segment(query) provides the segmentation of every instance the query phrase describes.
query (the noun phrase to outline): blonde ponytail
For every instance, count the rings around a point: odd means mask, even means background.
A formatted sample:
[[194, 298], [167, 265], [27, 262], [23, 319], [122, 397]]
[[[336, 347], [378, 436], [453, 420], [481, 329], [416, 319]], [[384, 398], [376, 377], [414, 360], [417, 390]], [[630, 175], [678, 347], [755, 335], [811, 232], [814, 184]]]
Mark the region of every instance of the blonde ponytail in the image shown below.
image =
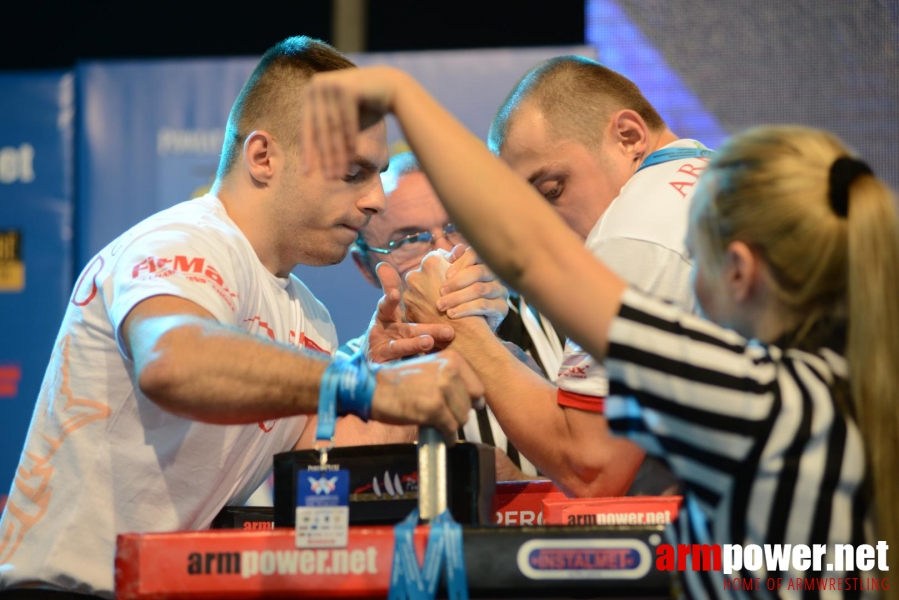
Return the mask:
[[[850, 383], [859, 426], [863, 434], [870, 463], [869, 473], [873, 484], [878, 539], [885, 539], [889, 546], [887, 565], [899, 569], [899, 227], [893, 198], [886, 187], [874, 176], [860, 176], [850, 187], [848, 207], [849, 241], [849, 278], [848, 283], [849, 327], [847, 356], [850, 368]], [[889, 596], [896, 597], [898, 592], [890, 589]]]

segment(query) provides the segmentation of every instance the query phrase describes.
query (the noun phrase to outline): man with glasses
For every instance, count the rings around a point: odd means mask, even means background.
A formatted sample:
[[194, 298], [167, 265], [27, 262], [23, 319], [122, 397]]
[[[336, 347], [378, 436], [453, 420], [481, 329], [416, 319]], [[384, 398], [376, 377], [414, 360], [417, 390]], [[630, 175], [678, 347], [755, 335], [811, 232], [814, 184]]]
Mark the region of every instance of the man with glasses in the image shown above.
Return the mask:
[[[387, 290], [392, 287], [403, 288], [406, 273], [418, 268], [427, 253], [436, 249], [449, 253], [458, 245], [467, 245], [466, 241], [456, 230], [412, 153], [408, 152], [392, 157], [389, 168], [381, 177], [388, 200], [385, 212], [373, 216], [351, 249], [353, 259], [363, 276], [373, 285]], [[527, 350], [537, 363], [534, 367], [543, 375], [556, 373], [561, 359], [562, 343], [547, 321], [543, 319], [517, 296], [508, 297], [508, 291], [485, 266], [479, 263], [473, 251], [468, 250], [454, 262], [460, 273], [454, 278], [467, 287], [444, 297], [444, 310], [453, 317], [480, 316], [485, 318], [501, 339], [517, 344]], [[460, 438], [495, 446], [502, 451], [497, 458], [498, 479], [513, 479], [537, 475], [534, 466], [513, 447], [490, 410], [474, 411], [460, 433]], [[363, 336], [345, 343], [341, 351], [352, 355], [364, 341]], [[369, 440], [371, 429], [384, 426], [369, 423]], [[399, 441], [405, 441], [408, 436], [398, 432]], [[453, 257], [462, 252], [458, 248]], [[384, 439], [391, 437], [385, 432]]]

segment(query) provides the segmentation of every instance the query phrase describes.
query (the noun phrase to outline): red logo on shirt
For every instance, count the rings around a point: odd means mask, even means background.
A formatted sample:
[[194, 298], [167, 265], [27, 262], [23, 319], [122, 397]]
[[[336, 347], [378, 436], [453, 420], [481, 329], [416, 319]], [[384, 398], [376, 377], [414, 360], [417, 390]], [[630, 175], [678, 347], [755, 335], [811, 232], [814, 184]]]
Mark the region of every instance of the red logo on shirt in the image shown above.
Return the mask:
[[[90, 303], [97, 294], [98, 288], [96, 280], [104, 265], [105, 261], [101, 255], [97, 255], [88, 266], [81, 275], [77, 283], [71, 299], [72, 304], [82, 307]], [[90, 274], [90, 291], [82, 292], [82, 287]]]
[[582, 379], [586, 379], [587, 376], [586, 371], [586, 367], [582, 367], [576, 366], [569, 369], [560, 376], [565, 377], [569, 377]]
[[244, 322], [251, 322], [249, 323], [257, 322], [260, 328], [265, 330], [268, 336], [272, 341], [276, 340], [274, 331], [266, 321], [261, 320], [261, 316], [255, 316], [250, 319], [245, 319]]
[[685, 188], [694, 186], [700, 175], [705, 169], [709, 160], [705, 158], [700, 157], [695, 160], [701, 161], [700, 165], [687, 164], [678, 169], [677, 173], [682, 173], [693, 178], [692, 180], [682, 181], [670, 181], [669, 184], [684, 198], [686, 198]]
[[206, 265], [206, 259], [202, 257], [189, 258], [182, 255], [177, 255], [173, 258], [168, 258], [148, 257], [133, 267], [132, 274], [132, 278], [138, 278], [144, 270], [149, 274], [159, 273], [171, 270], [185, 272], [201, 273], [212, 280], [219, 285], [223, 285], [223, 280], [215, 268], [211, 265]]
[[169, 277], [177, 272], [185, 274], [184, 278], [189, 281], [211, 285], [227, 304], [232, 311], [236, 310], [233, 300], [239, 295], [230, 290], [217, 270], [203, 257], [195, 257], [189, 258], [183, 255], [177, 255], [172, 258], [150, 256], [136, 264], [132, 270], [132, 278], [144, 280], [148, 279]]
[[307, 349], [322, 353], [330, 356], [330, 352], [326, 351], [310, 338], [306, 336], [304, 332], [301, 332], [300, 337], [300, 344]]
[[565, 356], [558, 372], [558, 377], [569, 377], [581, 379], [586, 379], [587, 375], [586, 370], [590, 368], [590, 364], [583, 364], [590, 359], [588, 354], [581, 352], [572, 352]]

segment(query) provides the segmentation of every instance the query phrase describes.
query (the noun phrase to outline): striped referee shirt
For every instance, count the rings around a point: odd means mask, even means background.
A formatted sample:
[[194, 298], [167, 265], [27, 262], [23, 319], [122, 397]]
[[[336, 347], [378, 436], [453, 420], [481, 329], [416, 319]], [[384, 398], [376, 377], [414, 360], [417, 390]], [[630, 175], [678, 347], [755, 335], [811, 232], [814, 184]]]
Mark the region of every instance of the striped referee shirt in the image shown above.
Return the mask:
[[[835, 390], [845, 390], [848, 368], [839, 344], [815, 344], [806, 351], [779, 344], [764, 345], [629, 289], [622, 297], [621, 310], [609, 329], [609, 350], [605, 361], [611, 389], [604, 408], [612, 430], [635, 441], [651, 455], [662, 458], [686, 486], [685, 508], [669, 532], [671, 544], [828, 544], [822, 565], [834, 564], [834, 544], [874, 543], [862, 436], [852, 417], [838, 407]], [[746, 571], [729, 575], [713, 571], [681, 572], [684, 591], [694, 598], [804, 597], [839, 598], [873, 597], [873, 592], [787, 590], [788, 577], [874, 577], [877, 573], [792, 571], [780, 572]], [[725, 590], [724, 577], [762, 578], [762, 590], [750, 592]], [[783, 577], [783, 588], [768, 592], [764, 583], [767, 577]]]

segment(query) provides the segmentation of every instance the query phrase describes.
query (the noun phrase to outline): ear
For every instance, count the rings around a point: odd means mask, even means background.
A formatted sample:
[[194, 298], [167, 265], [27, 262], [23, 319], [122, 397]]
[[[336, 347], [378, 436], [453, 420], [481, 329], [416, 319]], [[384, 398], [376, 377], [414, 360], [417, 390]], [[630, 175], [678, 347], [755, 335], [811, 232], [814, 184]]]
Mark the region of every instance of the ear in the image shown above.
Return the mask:
[[612, 115], [610, 137], [622, 151], [630, 158], [635, 161], [643, 157], [649, 143], [649, 129], [642, 117], [635, 111], [628, 109], [623, 109]]
[[734, 300], [742, 303], [752, 299], [757, 291], [762, 273], [761, 258], [745, 242], [735, 241], [728, 244], [722, 274], [724, 281]]
[[273, 139], [266, 131], [257, 130], [250, 133], [244, 143], [244, 161], [250, 175], [257, 184], [262, 185], [268, 184], [274, 178], [277, 161], [277, 149]]
[[374, 267], [369, 259], [368, 255], [354, 244], [350, 249], [350, 253], [354, 263], [360, 272], [365, 278], [370, 283], [376, 288], [381, 289], [381, 284]]

